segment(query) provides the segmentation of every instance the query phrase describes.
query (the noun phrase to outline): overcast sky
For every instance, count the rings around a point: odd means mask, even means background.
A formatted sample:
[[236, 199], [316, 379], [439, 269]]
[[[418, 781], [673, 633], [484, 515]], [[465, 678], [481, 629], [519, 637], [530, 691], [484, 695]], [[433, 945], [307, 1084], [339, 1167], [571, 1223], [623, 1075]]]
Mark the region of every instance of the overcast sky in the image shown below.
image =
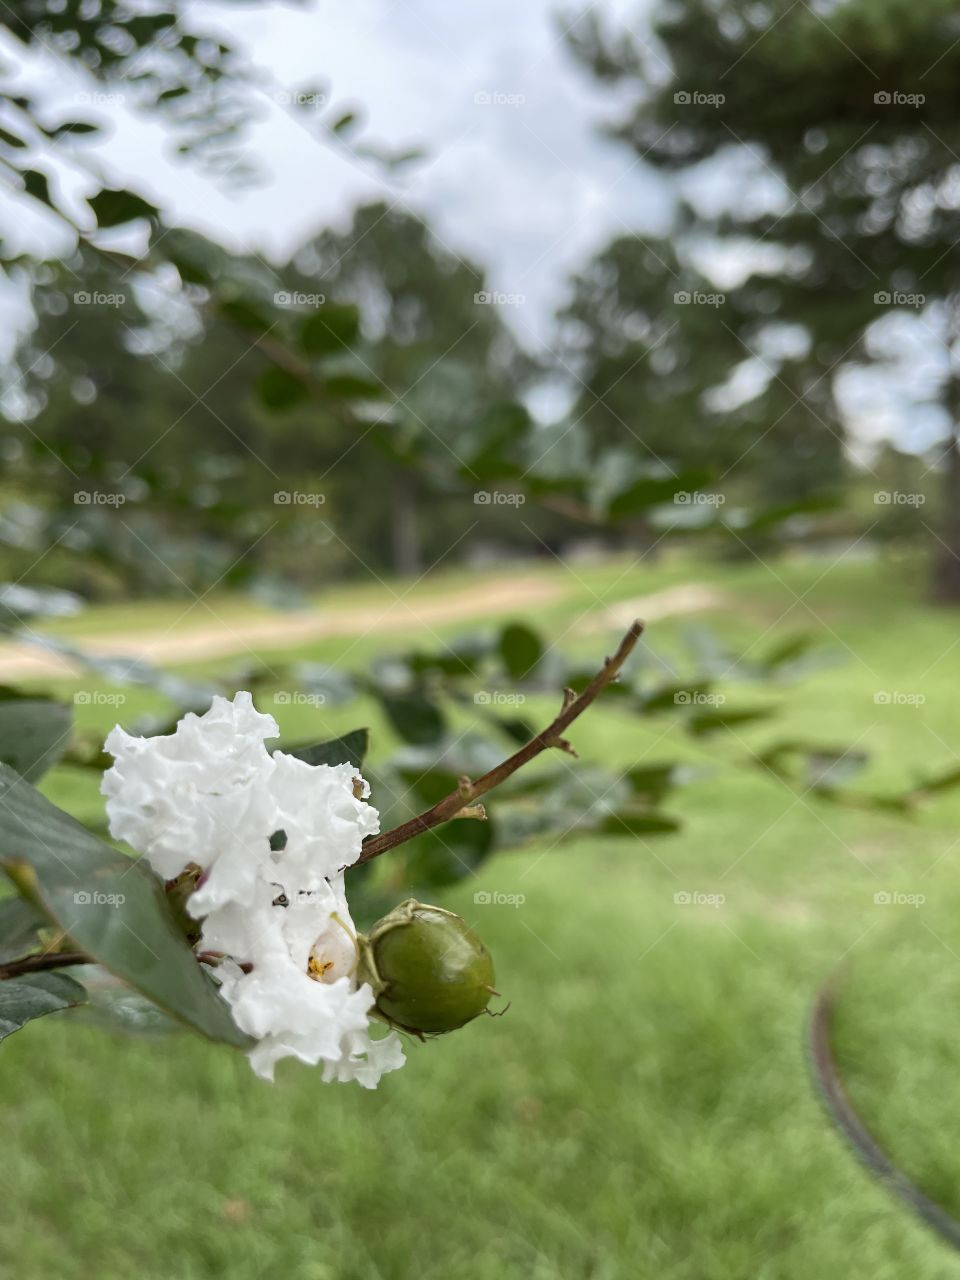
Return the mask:
[[[646, 14], [656, 0], [599, 0], [593, 6], [555, 0], [490, 0], [465, 4], [442, 0], [317, 0], [303, 5], [197, 5], [198, 16], [241, 46], [276, 79], [257, 103], [263, 117], [249, 138], [265, 175], [264, 184], [239, 191], [215, 185], [203, 171], [173, 159], [171, 139], [159, 126], [134, 117], [123, 103], [86, 105], [84, 95], [93, 87], [48, 58], [24, 68], [24, 84], [39, 90], [56, 120], [79, 113], [109, 121], [111, 137], [97, 149], [106, 178], [153, 195], [169, 215], [243, 250], [279, 259], [321, 226], [344, 222], [355, 203], [378, 198], [425, 215], [446, 246], [487, 266], [490, 288], [514, 298], [504, 316], [533, 351], [552, 342], [554, 309], [565, 299], [568, 277], [616, 233], [660, 233], [668, 227], [672, 199], [666, 182], [625, 147], [602, 139], [598, 126], [619, 113], [615, 94], [597, 88], [569, 55], [562, 32], [578, 13], [591, 9], [630, 25], [640, 39], [648, 35]], [[425, 148], [427, 158], [393, 180], [345, 147], [317, 140], [317, 135], [270, 97], [320, 83], [329, 96], [319, 111], [334, 119], [351, 105], [361, 107], [364, 123], [357, 136], [392, 149]], [[859, 435], [868, 438], [896, 435], [916, 449], [942, 428], [936, 417], [911, 411], [909, 424], [903, 421], [902, 396], [872, 377], [853, 385], [846, 398]], [[22, 218], [10, 238], [25, 248], [49, 245], [55, 228], [42, 214]], [[726, 172], [698, 184], [700, 199], [730, 188], [730, 163]], [[60, 178], [61, 198], [84, 194], [66, 168]], [[549, 416], [563, 408], [548, 396], [541, 408]], [[754, 177], [749, 190], [763, 199], [765, 183]]]
[[[342, 221], [358, 201], [378, 198], [427, 215], [445, 244], [487, 266], [492, 289], [524, 299], [508, 317], [530, 346], [551, 340], [551, 313], [563, 296], [568, 275], [619, 230], [663, 231], [671, 202], [665, 183], [626, 148], [601, 139], [597, 125], [617, 109], [609, 90], [600, 93], [570, 57], [561, 33], [576, 11], [562, 18], [559, 0], [484, 0], [484, 4], [454, 4], [447, 0], [352, 0], [335, 4], [317, 0], [309, 6], [197, 6], [205, 21], [220, 27], [276, 77], [276, 92], [322, 83], [330, 95], [323, 109], [331, 119], [353, 104], [361, 106], [365, 125], [356, 137], [397, 149], [424, 147], [427, 157], [393, 179], [377, 164], [357, 158], [345, 147], [319, 142], [310, 129], [264, 95], [260, 105], [265, 117], [251, 137], [267, 181], [246, 190], [217, 189], [203, 172], [171, 159], [171, 143], [160, 128], [135, 118], [120, 104], [92, 104], [86, 115], [109, 116], [112, 136], [101, 150], [107, 175], [154, 195], [175, 217], [234, 245], [273, 257], [282, 256], [322, 225]], [[52, 106], [74, 109], [86, 86], [39, 62], [29, 75]], [[603, 0], [597, 8], [636, 21], [637, 4]], [[20, 230], [26, 242], [50, 234], [40, 220]]]

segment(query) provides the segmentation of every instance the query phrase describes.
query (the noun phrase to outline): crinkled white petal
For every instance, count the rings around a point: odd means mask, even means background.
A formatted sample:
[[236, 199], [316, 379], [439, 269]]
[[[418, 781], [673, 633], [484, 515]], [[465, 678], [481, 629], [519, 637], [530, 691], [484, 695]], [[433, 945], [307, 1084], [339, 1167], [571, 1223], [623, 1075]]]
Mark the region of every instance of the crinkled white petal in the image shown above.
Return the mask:
[[[278, 821], [287, 838], [285, 848], [276, 855], [276, 862], [283, 876], [304, 890], [320, 887], [322, 882], [357, 861], [364, 838], [379, 831], [379, 814], [372, 805], [354, 795], [354, 783], [359, 773], [353, 765], [311, 765], [285, 753], [275, 752], [272, 791], [278, 807]], [[369, 794], [369, 785], [360, 778], [363, 797]]]
[[176, 876], [192, 861], [205, 869], [239, 841], [257, 848], [265, 826], [267, 840], [273, 830], [274, 804], [268, 783], [275, 765], [263, 741], [279, 732], [274, 718], [255, 711], [250, 693], [241, 692], [231, 701], [218, 696], [204, 715], [186, 714], [173, 734], [146, 738], [133, 737], [117, 726], [106, 739], [105, 748], [116, 758], [113, 767], [104, 774], [100, 790], [106, 796], [110, 833], [142, 854], [165, 880]]
[[326, 1064], [324, 1079], [357, 1080], [372, 1089], [382, 1074], [403, 1065], [403, 1054], [397, 1037], [393, 1033], [385, 1039], [398, 1041], [396, 1046], [381, 1047], [384, 1042], [370, 1039], [368, 1013], [374, 1001], [368, 985], [357, 988], [345, 977], [331, 984], [314, 981], [289, 961], [278, 960], [257, 966], [250, 974], [224, 973], [221, 989], [238, 1026], [259, 1041], [248, 1055], [254, 1072], [266, 1080], [273, 1080], [276, 1062], [292, 1056], [309, 1065]]

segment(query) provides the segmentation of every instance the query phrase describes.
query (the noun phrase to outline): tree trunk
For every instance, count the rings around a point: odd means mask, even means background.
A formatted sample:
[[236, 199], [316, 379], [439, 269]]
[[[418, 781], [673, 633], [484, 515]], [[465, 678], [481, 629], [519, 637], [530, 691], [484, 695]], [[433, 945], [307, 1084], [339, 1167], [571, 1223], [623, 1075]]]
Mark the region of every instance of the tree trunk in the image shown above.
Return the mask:
[[[946, 458], [942, 482], [942, 511], [936, 549], [933, 588], [934, 599], [941, 603], [960, 604], [960, 425], [954, 412], [954, 426]], [[956, 410], [957, 404], [951, 404], [951, 410]]]
[[422, 572], [422, 561], [418, 514], [418, 505], [415, 480], [412, 474], [398, 465], [394, 468], [391, 486], [391, 547], [394, 573], [404, 577], [416, 577]]

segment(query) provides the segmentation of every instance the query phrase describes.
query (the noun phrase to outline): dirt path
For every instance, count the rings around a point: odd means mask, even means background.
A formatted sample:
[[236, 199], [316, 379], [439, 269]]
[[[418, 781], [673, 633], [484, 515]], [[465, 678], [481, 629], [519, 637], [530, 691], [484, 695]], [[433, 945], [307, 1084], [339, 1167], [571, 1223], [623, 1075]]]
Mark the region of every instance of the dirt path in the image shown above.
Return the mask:
[[[219, 620], [211, 614], [203, 625], [168, 631], [127, 631], [72, 639], [89, 653], [139, 658], [160, 665], [174, 665], [221, 656], [276, 651], [295, 647], [328, 636], [394, 635], [455, 621], [475, 619], [514, 610], [523, 613], [564, 599], [575, 588], [530, 574], [463, 588], [415, 602], [398, 597], [380, 604], [342, 608], [318, 608], [244, 621]], [[624, 629], [637, 615], [649, 621], [715, 607], [723, 600], [711, 587], [692, 583], [590, 610], [576, 629], [584, 633]], [[75, 677], [81, 670], [66, 658], [23, 643], [0, 643], [0, 681], [42, 677]]]
[[[570, 594], [571, 587], [528, 575], [461, 589], [419, 601], [407, 601], [400, 596], [380, 604], [342, 608], [316, 608], [243, 622], [220, 620], [208, 614], [203, 626], [164, 631], [125, 631], [104, 635], [71, 637], [71, 642], [93, 654], [135, 657], [160, 665], [185, 663], [215, 657], [293, 648], [318, 638], [340, 635], [392, 634], [426, 628], [439, 624], [550, 604]], [[0, 680], [76, 676], [80, 669], [66, 658], [20, 642], [0, 644]]]

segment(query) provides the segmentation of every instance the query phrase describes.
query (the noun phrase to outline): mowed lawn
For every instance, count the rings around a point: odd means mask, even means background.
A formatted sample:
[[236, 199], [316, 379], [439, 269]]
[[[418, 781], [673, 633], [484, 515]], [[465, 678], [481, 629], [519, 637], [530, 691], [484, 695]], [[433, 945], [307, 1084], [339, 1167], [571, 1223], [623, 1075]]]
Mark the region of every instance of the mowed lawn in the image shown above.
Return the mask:
[[[781, 715], [705, 747], [688, 741], [669, 718], [645, 719], [608, 704], [581, 720], [572, 733], [581, 757], [621, 765], [681, 758], [704, 766], [704, 777], [672, 798], [683, 833], [654, 840], [595, 839], [502, 854], [443, 900], [478, 927], [493, 952], [509, 1013], [409, 1050], [409, 1065], [372, 1092], [319, 1084], [316, 1072], [286, 1063], [273, 1087], [255, 1080], [242, 1056], [192, 1037], [123, 1039], [63, 1014], [38, 1022], [0, 1046], [0, 1276], [5, 1280], [261, 1280], [513, 1280], [770, 1280], [843, 1276], [847, 1280], [938, 1280], [960, 1274], [960, 1261], [863, 1173], [824, 1117], [809, 1075], [804, 1034], [816, 987], [842, 962], [849, 968], [837, 1037], [856, 1101], [914, 1177], [958, 1212], [957, 1067], [960, 1062], [960, 795], [947, 794], [912, 820], [826, 805], [740, 763], [747, 748], [794, 736], [869, 749], [872, 763], [856, 784], [880, 793], [955, 763], [960, 733], [960, 615], [924, 604], [921, 567], [811, 559], [734, 566], [677, 556], [654, 565], [618, 562], [537, 570], [563, 590], [531, 619], [570, 650], [599, 659], [615, 639], [603, 607], [692, 583], [715, 593], [709, 612], [653, 624], [645, 652], [652, 671], [692, 672], [683, 631], [707, 624], [726, 642], [757, 655], [796, 630], [816, 632], [835, 661], [793, 686], [723, 685], [731, 704], [776, 703]], [[366, 722], [374, 729], [374, 759], [391, 739], [373, 707], [276, 706], [264, 700], [290, 737], [326, 736]], [[464, 624], [415, 625], [417, 594], [463, 588], [463, 575], [438, 578], [409, 594], [388, 643], [432, 645]], [[90, 779], [59, 769], [44, 784], [50, 796], [87, 820], [103, 821]], [[331, 637], [300, 649], [301, 656], [358, 668], [388, 640]], [[90, 633], [144, 625], [134, 608], [112, 611], [109, 627], [90, 613]], [[119, 714], [109, 706], [79, 706], [80, 724], [104, 731]], [[479, 890], [524, 896], [522, 906], [475, 905]], [[159, 703], [141, 691], [127, 691], [124, 721]], [[923, 896], [922, 906], [876, 904], [875, 894]], [[244, 654], [198, 666], [221, 673], [250, 659]], [[675, 895], [709, 896], [718, 906], [677, 903]], [[547, 716], [553, 703], [538, 699], [526, 711]]]

